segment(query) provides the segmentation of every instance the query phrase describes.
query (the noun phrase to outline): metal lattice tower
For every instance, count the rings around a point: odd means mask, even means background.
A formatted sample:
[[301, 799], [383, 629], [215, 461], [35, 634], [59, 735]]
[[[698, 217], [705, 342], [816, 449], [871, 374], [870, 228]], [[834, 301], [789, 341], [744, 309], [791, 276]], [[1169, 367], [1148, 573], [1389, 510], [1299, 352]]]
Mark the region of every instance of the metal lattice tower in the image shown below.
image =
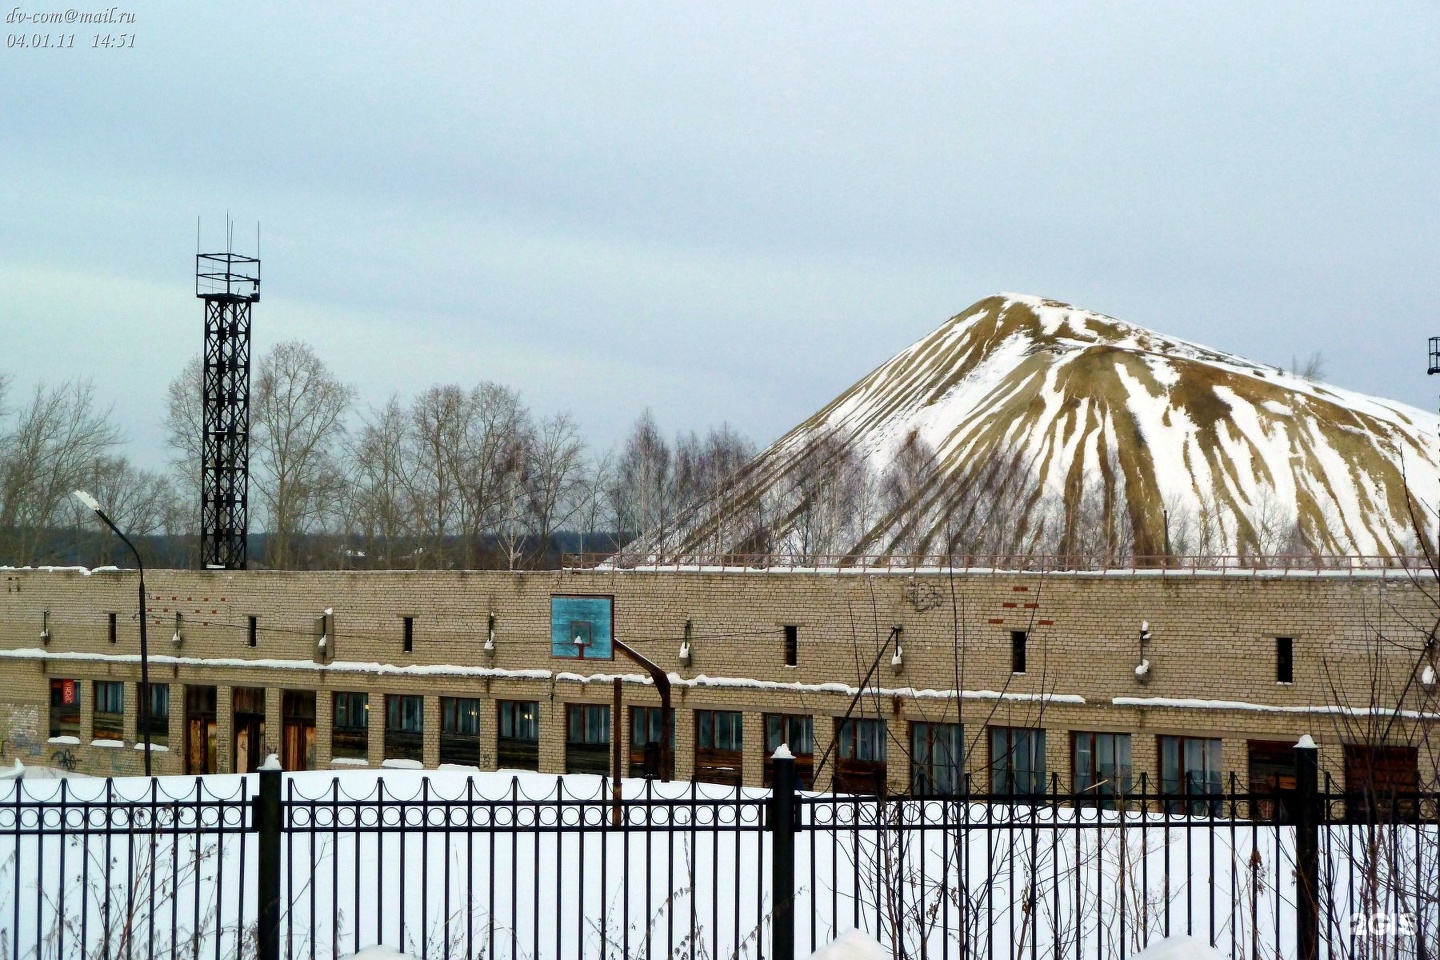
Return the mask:
[[248, 460], [251, 307], [260, 297], [260, 259], [228, 253], [197, 254], [196, 296], [205, 302], [205, 346], [203, 362], [201, 569], [245, 569], [247, 564]]

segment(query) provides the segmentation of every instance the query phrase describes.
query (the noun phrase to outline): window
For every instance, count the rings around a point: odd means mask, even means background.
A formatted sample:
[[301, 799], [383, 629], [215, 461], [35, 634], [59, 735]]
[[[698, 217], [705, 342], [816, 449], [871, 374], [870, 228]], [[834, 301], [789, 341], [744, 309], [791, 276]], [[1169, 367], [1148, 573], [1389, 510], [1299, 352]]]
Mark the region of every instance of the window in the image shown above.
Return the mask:
[[607, 705], [585, 704], [566, 704], [567, 721], [566, 768], [567, 773], [585, 773], [603, 775], [609, 774], [610, 709]]
[[257, 647], [258, 631], [258, 617], [250, 615], [247, 619], [247, 645], [253, 647]]
[[217, 730], [217, 692], [214, 686], [187, 686], [185, 690], [185, 773], [190, 774], [201, 774], [216, 773], [218, 769]]
[[911, 724], [911, 792], [917, 796], [936, 795], [951, 795], [967, 792], [963, 771], [964, 744], [962, 727], [958, 724], [917, 722]]
[[739, 786], [743, 775], [743, 714], [737, 711], [697, 710], [695, 714], [695, 780]]
[[1298, 773], [1293, 740], [1281, 741], [1262, 741], [1252, 740], [1247, 743], [1249, 793], [1256, 795], [1256, 815], [1258, 819], [1292, 823], [1291, 812], [1294, 806], [1298, 784]]
[[567, 742], [592, 745], [597, 744], [608, 744], [610, 740], [610, 708], [605, 705], [589, 705], [569, 704], [567, 708]]
[[885, 791], [887, 776], [887, 736], [885, 722], [880, 719], [851, 719], [837, 721], [837, 745], [834, 789], [839, 792], [883, 795]]
[[368, 760], [369, 749], [368, 740], [368, 694], [360, 692], [335, 692], [334, 697], [334, 709], [332, 727], [332, 756], [336, 758]]
[[423, 761], [423, 731], [424, 697], [415, 695], [386, 695], [385, 755], [387, 759], [397, 759]]
[[1018, 673], [1022, 674], [1026, 672], [1026, 645], [1028, 636], [1026, 631], [1011, 631], [1012, 673]]
[[1004, 796], [1042, 796], [1046, 790], [1045, 733], [1044, 729], [1000, 727], [990, 727], [992, 793]]
[[[1185, 798], [1218, 795], [1221, 791], [1221, 740], [1217, 738], [1201, 738], [1170, 736], [1159, 736], [1161, 792], [1167, 796]], [[1170, 802], [1167, 807], [1171, 812], [1199, 816], [1210, 812], [1219, 815], [1220, 801], [1177, 799]]]
[[235, 773], [245, 773], [254, 771], [264, 762], [267, 754], [265, 733], [266, 729], [266, 690], [259, 687], [234, 687], [232, 691], [233, 722], [232, 727], [232, 759]]
[[500, 701], [498, 705], [499, 711], [499, 735], [501, 739], [515, 740], [523, 742], [538, 742], [538, 702]]
[[1372, 821], [1413, 817], [1416, 812], [1415, 796], [1418, 789], [1418, 748], [1413, 746], [1369, 744], [1345, 744], [1344, 749], [1346, 802], [1347, 816], [1353, 820]]
[[440, 762], [474, 766], [479, 764], [480, 738], [480, 700], [472, 698], [440, 697], [441, 719]]
[[785, 743], [795, 759], [796, 778], [799, 785], [807, 789], [813, 785], [813, 721], [811, 716], [776, 714], [765, 714], [766, 744], [764, 761], [763, 780], [765, 786], [771, 786], [773, 755], [781, 744]]
[[1132, 784], [1131, 739], [1129, 734], [1117, 733], [1075, 732], [1072, 736], [1072, 770], [1074, 781], [1074, 789], [1077, 794], [1092, 794], [1100, 805], [1115, 808], [1119, 799], [1130, 793]]
[[[150, 740], [153, 745], [168, 745], [169, 735], [170, 692], [168, 684], [159, 684], [151, 683], [150, 687], [149, 714], [149, 724]], [[137, 732], [143, 736], [143, 729]]]
[[697, 746], [704, 748], [730, 752], [743, 751], [743, 714], [737, 711], [725, 711], [701, 710], [696, 712], [696, 732]]
[[403, 619], [403, 652], [408, 653], [413, 653], [414, 631], [414, 616], [405, 616]]
[[123, 739], [124, 689], [124, 682], [106, 681], [95, 681], [94, 686], [95, 698], [92, 719], [92, 737], [96, 740], [113, 740], [118, 741]]
[[784, 644], [785, 666], [798, 666], [798, 625], [786, 625], [783, 627], [784, 633]]
[[80, 681], [71, 679], [51, 679], [50, 684], [50, 737], [68, 736], [78, 738], [80, 731], [80, 708], [81, 704]]
[[1293, 640], [1289, 637], [1275, 637], [1276, 655], [1276, 683], [1293, 683]]
[[317, 748], [316, 693], [311, 690], [283, 690], [281, 698], [282, 732], [280, 758], [284, 770], [310, 770], [315, 768]]
[[113, 644], [117, 642], [117, 614], [113, 612], [107, 614], [108, 622], [108, 639], [109, 643]]
[[[673, 712], [669, 719], [660, 707], [631, 706], [630, 710], [631, 738], [629, 775], [633, 777], [663, 778], [666, 772], [661, 746], [667, 738], [673, 758], [674, 736]], [[668, 738], [664, 735], [668, 725]]]
[[498, 716], [497, 767], [534, 770], [538, 769], [539, 711], [537, 701], [499, 701], [497, 705]]

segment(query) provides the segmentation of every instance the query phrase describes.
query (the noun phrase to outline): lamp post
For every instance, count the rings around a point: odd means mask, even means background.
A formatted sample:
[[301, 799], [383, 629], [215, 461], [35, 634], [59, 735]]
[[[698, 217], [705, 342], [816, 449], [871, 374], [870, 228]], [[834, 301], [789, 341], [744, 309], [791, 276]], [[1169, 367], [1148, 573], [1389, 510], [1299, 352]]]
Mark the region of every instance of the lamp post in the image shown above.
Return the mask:
[[144, 582], [144, 567], [139, 553], [133, 544], [119, 529], [106, 514], [97, 500], [86, 491], [77, 490], [72, 493], [124, 542], [134, 556], [139, 572], [138, 598], [139, 602], [140, 654], [141, 673], [138, 721], [142, 731], [144, 772], [145, 777], [152, 777], [150, 726], [150, 685], [148, 677], [148, 662], [146, 592]]

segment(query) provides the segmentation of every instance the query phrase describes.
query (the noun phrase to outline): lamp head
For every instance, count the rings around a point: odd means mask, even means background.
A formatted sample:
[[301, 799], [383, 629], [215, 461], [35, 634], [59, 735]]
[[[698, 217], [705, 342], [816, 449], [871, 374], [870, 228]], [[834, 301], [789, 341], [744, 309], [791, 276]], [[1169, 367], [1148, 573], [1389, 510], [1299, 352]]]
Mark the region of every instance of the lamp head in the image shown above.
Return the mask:
[[85, 491], [81, 490], [74, 490], [73, 494], [84, 506], [93, 511], [99, 513], [102, 509], [100, 504], [92, 495]]

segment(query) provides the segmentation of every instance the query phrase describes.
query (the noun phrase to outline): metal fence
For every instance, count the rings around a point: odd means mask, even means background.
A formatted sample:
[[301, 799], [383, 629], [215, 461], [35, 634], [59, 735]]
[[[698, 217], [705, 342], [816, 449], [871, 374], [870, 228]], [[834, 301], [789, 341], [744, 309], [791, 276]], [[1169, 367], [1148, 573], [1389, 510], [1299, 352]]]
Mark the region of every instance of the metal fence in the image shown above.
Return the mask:
[[423, 958], [617, 957], [694, 958], [804, 956], [852, 927], [866, 930], [899, 957], [1029, 960], [1122, 960], [1160, 937], [1189, 933], [1235, 958], [1431, 958], [1440, 924], [1440, 853], [1435, 796], [1408, 795], [1378, 806], [1326, 790], [1280, 796], [1230, 792], [1175, 799], [1139, 791], [1116, 800], [1051, 792], [1015, 804], [1013, 797], [871, 798], [795, 793], [792, 761], [775, 761], [776, 791], [626, 781], [618, 798], [601, 778], [565, 778], [542, 795], [527, 795], [517, 778], [503, 796], [483, 796], [475, 780], [456, 775], [406, 779], [402, 796], [385, 777], [262, 774], [219, 779], [13, 782], [0, 795], [0, 958], [335, 958], [379, 942]]

